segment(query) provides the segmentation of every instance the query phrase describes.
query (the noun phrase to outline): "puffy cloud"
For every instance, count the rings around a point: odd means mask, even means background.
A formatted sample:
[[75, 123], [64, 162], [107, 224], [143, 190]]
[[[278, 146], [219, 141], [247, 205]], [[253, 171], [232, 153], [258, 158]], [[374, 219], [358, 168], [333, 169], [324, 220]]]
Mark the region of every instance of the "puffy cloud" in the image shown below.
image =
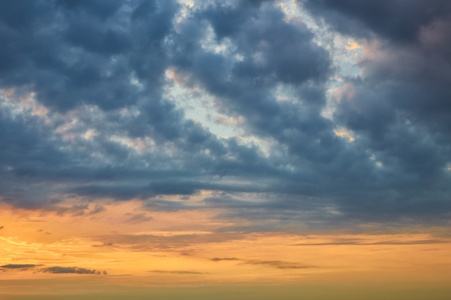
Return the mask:
[[342, 0], [338, 1], [328, 0], [299, 0], [305, 7], [320, 17], [340, 31], [355, 36], [364, 37], [368, 37], [368, 30], [387, 38], [402, 42], [408, 42], [416, 39], [418, 31], [424, 26], [437, 19], [445, 18], [449, 18], [451, 7], [449, 2], [445, 0], [434, 0], [426, 2], [420, 0], [408, 1], [403, 0], [385, 1], [370, 0], [365, 2], [361, 2], [356, 0]]
[[321, 18], [336, 31], [360, 40], [364, 50], [359, 62], [360, 76], [346, 79], [346, 89], [336, 93], [337, 101], [334, 121], [353, 131], [358, 137], [355, 145], [369, 152], [380, 173], [384, 175], [372, 184], [376, 191], [361, 196], [366, 204], [361, 206], [355, 201], [344, 198], [337, 202], [348, 212], [362, 213], [371, 218], [380, 213], [390, 217], [401, 214], [421, 216], [448, 214], [450, 209], [449, 190], [446, 183], [449, 179], [449, 145], [450, 95], [448, 86], [451, 82], [451, 60], [448, 39], [443, 37], [448, 33], [451, 8], [448, 1], [368, 1], [364, 3], [357, 1], [298, 1], [316, 16]]
[[[334, 113], [326, 119], [323, 113], [328, 104], [327, 91], [333, 77], [340, 74], [334, 54], [318, 41], [318, 33], [302, 21], [292, 22], [273, 1], [214, 1], [183, 8], [177, 1], [97, 1], [34, 1], [30, 3], [3, 3], [0, 12], [0, 72], [0, 200], [19, 207], [56, 210], [61, 213], [94, 214], [103, 210], [101, 205], [90, 211], [83, 201], [140, 199], [145, 210], [222, 209], [217, 218], [249, 219], [247, 228], [229, 228], [224, 230], [257, 230], [283, 229], [302, 220], [323, 226], [406, 220], [445, 223], [451, 209], [449, 200], [450, 128], [449, 85], [451, 81], [450, 52], [450, 8], [447, 1], [404, 1], [299, 1], [300, 7], [329, 24], [333, 35], [338, 33], [353, 37], [364, 50], [359, 63], [361, 74], [344, 78], [344, 85], [335, 91]], [[214, 134], [208, 124], [189, 118], [166, 92], [181, 88], [190, 89], [193, 98], [210, 97], [219, 118], [241, 120], [234, 125], [235, 135], [226, 137]], [[129, 222], [149, 220], [144, 214], [135, 214]], [[199, 200], [202, 189], [212, 193]], [[179, 196], [180, 202], [161, 198]], [[61, 205], [75, 200], [82, 204]]]

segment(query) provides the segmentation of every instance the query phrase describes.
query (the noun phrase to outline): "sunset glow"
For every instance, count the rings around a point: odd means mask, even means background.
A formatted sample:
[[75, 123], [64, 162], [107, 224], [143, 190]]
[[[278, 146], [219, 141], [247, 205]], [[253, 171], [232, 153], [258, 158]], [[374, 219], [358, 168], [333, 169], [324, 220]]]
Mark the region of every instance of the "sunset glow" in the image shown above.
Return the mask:
[[451, 1], [271, 0], [58, 0], [0, 1], [0, 206], [0, 298], [8, 300], [29, 299], [374, 299], [451, 299], [451, 104]]

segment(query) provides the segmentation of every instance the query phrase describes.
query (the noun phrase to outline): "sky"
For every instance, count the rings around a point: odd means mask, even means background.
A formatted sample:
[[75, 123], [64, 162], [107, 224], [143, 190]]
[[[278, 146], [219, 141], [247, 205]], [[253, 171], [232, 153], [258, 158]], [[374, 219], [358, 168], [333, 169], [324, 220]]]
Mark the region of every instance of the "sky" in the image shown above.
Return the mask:
[[300, 299], [382, 299], [447, 299], [451, 294], [451, 74], [451, 2], [447, 0], [58, 0], [12, 1], [0, 0], [0, 233], [0, 296], [4, 299], [117, 299], [132, 296], [136, 299], [203, 299]]

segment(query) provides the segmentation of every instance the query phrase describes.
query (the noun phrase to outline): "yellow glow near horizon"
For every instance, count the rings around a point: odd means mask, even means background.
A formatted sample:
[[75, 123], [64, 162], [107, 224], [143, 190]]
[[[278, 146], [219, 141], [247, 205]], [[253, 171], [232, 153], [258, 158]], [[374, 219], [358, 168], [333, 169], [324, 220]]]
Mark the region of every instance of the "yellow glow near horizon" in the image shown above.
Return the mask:
[[[301, 235], [276, 232], [268, 233], [246, 233], [217, 231], [223, 226], [233, 224], [231, 220], [220, 222], [215, 216], [219, 211], [198, 210], [167, 212], [143, 211], [139, 201], [119, 203], [104, 203], [103, 209], [90, 215], [64, 214], [49, 212], [16, 209], [4, 206], [0, 213], [1, 224], [0, 237], [0, 265], [31, 264], [37, 266], [28, 270], [3, 269], [1, 280], [18, 279], [60, 278], [70, 276], [95, 276], [104, 278], [127, 277], [139, 278], [152, 285], [176, 284], [255, 283], [273, 282], [284, 283], [294, 283], [309, 280], [354, 280], [365, 276], [374, 280], [387, 280], [397, 278], [416, 280], [447, 277], [451, 268], [451, 244], [449, 239], [436, 237], [429, 234], [331, 234]], [[107, 271], [108, 275], [48, 274], [39, 270], [51, 266], [84, 268], [92, 270]], [[92, 203], [86, 211], [91, 212], [95, 207]]]

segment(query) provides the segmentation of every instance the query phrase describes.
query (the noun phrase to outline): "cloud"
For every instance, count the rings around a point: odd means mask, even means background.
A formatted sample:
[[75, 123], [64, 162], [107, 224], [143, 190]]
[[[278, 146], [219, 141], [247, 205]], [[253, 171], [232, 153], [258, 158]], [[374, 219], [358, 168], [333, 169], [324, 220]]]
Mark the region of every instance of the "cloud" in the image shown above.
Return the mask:
[[0, 266], [3, 270], [21, 270], [26, 270], [34, 268], [43, 265], [37, 264], [8, 264]]
[[138, 223], [145, 222], [149, 221], [153, 219], [152, 217], [146, 215], [146, 214], [140, 213], [142, 214], [136, 214], [129, 218], [128, 222], [131, 223]]
[[214, 257], [216, 258], [212, 258], [211, 261], [217, 262], [218, 261], [235, 261], [240, 259], [233, 257]]
[[[212, 1], [186, 10], [176, 1], [36, 1], [29, 3], [0, 3], [0, 40], [5, 47], [0, 48], [0, 128], [0, 201], [20, 208], [56, 211], [60, 214], [93, 215], [105, 209], [100, 204], [90, 208], [88, 202], [141, 200], [145, 210], [170, 212], [198, 209], [222, 209], [216, 217], [250, 221], [222, 229], [239, 231], [292, 230], [306, 223], [325, 229], [337, 226], [354, 226], [364, 223], [393, 224], [421, 222], [433, 225], [446, 225], [451, 211], [449, 179], [451, 156], [450, 121], [451, 45], [448, 41], [451, 26], [450, 3], [444, 0], [418, 1], [298, 1], [299, 7], [321, 25], [319, 30], [302, 21], [293, 23], [274, 1]], [[339, 59], [324, 37], [351, 37], [343, 49], [361, 47], [362, 55], [355, 67], [361, 71], [345, 77]], [[239, 120], [227, 137], [202, 118], [203, 100], [211, 98], [212, 115]], [[197, 112], [192, 120], [172, 94], [184, 89], [192, 91], [182, 99]], [[158, 237], [116, 237], [115, 244], [141, 238], [147, 242]], [[343, 86], [330, 90], [335, 77], [342, 79]], [[144, 215], [138, 214], [129, 220], [135, 222], [147, 220]], [[331, 104], [333, 108], [329, 118], [323, 115]], [[202, 191], [208, 191], [210, 195], [198, 200]], [[184, 201], [163, 200], [176, 196]]]
[[77, 267], [65, 267], [56, 266], [52, 267], [43, 268], [39, 271], [46, 273], [59, 274], [88, 274], [99, 275], [104, 274], [102, 275], [107, 275], [106, 271], [98, 271], [94, 269], [81, 268]]
[[92, 245], [92, 247], [112, 247], [114, 244], [110, 242], [104, 242], [103, 244], [99, 245]]
[[151, 251], [155, 250], [176, 251], [181, 251], [192, 245], [200, 244], [217, 243], [245, 239], [245, 235], [234, 232], [226, 232], [222, 233], [190, 234], [177, 234], [166, 236], [162, 235], [144, 234], [115, 234], [92, 237], [103, 245], [95, 245], [95, 247], [108, 246], [125, 247], [130, 248], [136, 251]]
[[320, 1], [308, 0], [300, 0], [299, 2], [316, 15], [323, 18], [338, 30], [353, 36], [365, 37], [368, 36], [368, 30], [372, 30], [377, 34], [387, 38], [403, 42], [408, 42], [414, 40], [419, 30], [426, 25], [435, 19], [448, 18], [451, 7], [449, 2], [445, 0], [435, 0], [427, 2], [419, 1], [415, 1], [408, 3], [401, 0], [389, 1], [383, 1], [371, 0], [364, 3], [354, 0], [339, 1], [327, 0]]
[[[32, 85], [40, 102], [56, 110], [68, 110], [83, 102], [95, 104], [106, 109], [121, 107], [126, 103], [136, 102], [139, 92], [123, 74], [130, 72], [131, 65], [137, 67], [137, 76], [143, 76], [145, 80], [157, 79], [164, 69], [165, 54], [156, 47], [170, 28], [169, 23], [176, 7], [172, 1], [158, 1], [161, 9], [153, 10], [134, 0], [132, 4], [116, 2], [108, 4], [103, 1], [95, 1], [79, 5], [64, 5], [61, 1], [55, 2], [37, 1], [31, 5], [6, 5], [2, 11], [8, 12], [1, 25], [5, 30], [2, 37], [12, 42], [2, 52], [1, 60], [4, 66], [2, 73], [13, 72], [1, 80], [1, 85], [27, 86]], [[136, 43], [136, 35], [146, 35], [154, 44], [147, 42]], [[137, 53], [131, 57], [130, 65], [122, 55], [125, 52]], [[123, 17], [131, 18], [132, 23], [119, 25]], [[153, 18], [142, 19], [137, 16], [145, 12]], [[146, 50], [154, 55], [148, 56], [152, 62], [141, 54]], [[114, 62], [109, 59], [114, 55], [118, 55]], [[53, 11], [60, 11], [58, 15], [50, 13]], [[55, 26], [59, 26], [59, 30], [50, 29]], [[102, 73], [102, 70], [108, 70], [108, 74]], [[151, 62], [154, 68], [148, 68]], [[39, 44], [34, 37], [39, 37]], [[10, 20], [13, 15], [16, 21]], [[50, 30], [42, 31], [45, 27]], [[122, 101], [125, 96], [127, 102]], [[36, 51], [34, 56], [32, 51]]]
[[57, 266], [41, 268], [37, 269], [37, 267], [44, 266], [41, 264], [8, 264], [0, 266], [3, 271], [12, 270], [26, 271], [30, 269], [35, 270], [39, 272], [57, 274], [82, 274], [107, 275], [107, 271], [99, 271], [94, 269], [90, 269], [77, 267], [65, 267]]
[[301, 264], [282, 261], [274, 260], [276, 261], [258, 260], [248, 260], [244, 262], [244, 264], [257, 265], [265, 266], [280, 269], [301, 269], [314, 268], [314, 266], [303, 265]]
[[177, 201], [172, 201], [156, 199], [156, 200], [149, 201], [144, 204], [143, 208], [150, 211], [164, 211], [168, 212], [184, 210], [196, 209], [196, 207], [188, 204], [184, 202], [186, 201], [181, 202]]
[[418, 216], [425, 218], [429, 215], [441, 215], [444, 219], [449, 213], [450, 205], [446, 195], [450, 192], [445, 186], [449, 176], [446, 166], [451, 159], [447, 150], [450, 145], [449, 134], [449, 86], [451, 77], [450, 66], [451, 62], [450, 45], [445, 42], [439, 47], [432, 47], [449, 29], [450, 11], [450, 2], [440, 0], [428, 2], [416, 1], [409, 3], [402, 1], [368, 1], [364, 3], [357, 1], [327, 1], [299, 1], [312, 13], [326, 22], [335, 30], [359, 40], [364, 50], [358, 66], [361, 70], [360, 75], [353, 78], [346, 78], [345, 83], [353, 92], [337, 94], [338, 98], [337, 108], [334, 117], [336, 122], [351, 130], [358, 135], [357, 144], [373, 154], [372, 159], [379, 168], [375, 173], [384, 174], [385, 179], [378, 176], [374, 179], [374, 187], [378, 192], [361, 196], [366, 205], [361, 206], [351, 199], [343, 198], [337, 201], [343, 211], [376, 219], [382, 217], [391, 218], [395, 215]]
[[315, 266], [305, 265], [293, 262], [289, 262], [276, 260], [251, 260], [243, 259], [232, 257], [226, 257], [222, 258], [216, 257], [217, 258], [213, 258], [210, 260], [215, 262], [226, 261], [238, 261], [242, 262], [239, 264], [248, 265], [253, 265], [262, 266], [280, 269], [300, 269], [315, 268]]
[[26, 271], [31, 269], [35, 271], [46, 273], [59, 274], [86, 274], [103, 275], [107, 275], [107, 272], [98, 270], [85, 268], [75, 267], [70, 267], [54, 266], [50, 267], [36, 268], [44, 265], [40, 264], [6, 264], [1, 266], [0, 265], [0, 269], [4, 271], [13, 270]]
[[170, 271], [166, 270], [150, 270], [152, 271], [147, 271], [152, 273], [169, 274], [187, 275], [200, 275], [209, 274], [204, 272], [185, 270], [175, 270]]
[[364, 246], [371, 245], [417, 245], [432, 244], [449, 243], [449, 241], [437, 239], [410, 240], [409, 241], [399, 240], [391, 240], [372, 242], [367, 242], [361, 239], [356, 238], [356, 239], [353, 238], [349, 239], [337, 239], [330, 242], [318, 243], [304, 243], [296, 244], [296, 246], [316, 246], [339, 245], [360, 245]]

